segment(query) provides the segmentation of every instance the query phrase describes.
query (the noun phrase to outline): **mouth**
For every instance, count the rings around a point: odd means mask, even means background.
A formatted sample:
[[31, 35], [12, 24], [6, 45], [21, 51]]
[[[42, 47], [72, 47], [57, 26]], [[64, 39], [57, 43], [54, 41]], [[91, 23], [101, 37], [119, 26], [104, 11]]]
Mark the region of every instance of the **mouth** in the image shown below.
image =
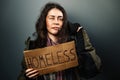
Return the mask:
[[60, 30], [60, 28], [58, 27], [52, 27], [52, 29], [56, 30]]

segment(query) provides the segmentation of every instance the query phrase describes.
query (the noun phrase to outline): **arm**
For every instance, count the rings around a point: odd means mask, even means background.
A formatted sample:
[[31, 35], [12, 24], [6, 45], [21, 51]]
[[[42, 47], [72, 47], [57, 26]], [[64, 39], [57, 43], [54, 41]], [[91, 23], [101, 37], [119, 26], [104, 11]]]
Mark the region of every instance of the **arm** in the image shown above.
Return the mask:
[[80, 63], [79, 68], [80, 72], [79, 70], [81, 76], [86, 78], [90, 78], [97, 75], [100, 71], [101, 67], [101, 61], [99, 57], [96, 53], [96, 51], [94, 47], [92, 45], [88, 36], [87, 32], [82, 28], [82, 29], [77, 32], [76, 35], [76, 45], [79, 61], [79, 65]]
[[93, 77], [98, 74], [101, 70], [101, 61], [99, 57], [96, 53], [96, 51], [94, 47], [92, 45], [89, 38], [87, 33], [79, 23], [74, 23], [68, 22], [68, 26], [70, 31], [70, 37], [71, 35], [70, 39], [75, 40], [76, 44], [76, 49], [78, 57], [79, 67], [78, 65], [78, 70], [81, 77], [89, 78]]
[[[22, 69], [17, 79], [18, 80], [36, 80], [36, 78], [34, 78], [38, 75], [38, 71], [33, 69], [34, 68], [27, 69], [27, 68], [24, 57], [23, 55], [23, 59], [21, 63]], [[30, 48], [31, 43], [30, 38], [30, 36], [25, 42], [26, 46], [25, 50], [29, 50]]]

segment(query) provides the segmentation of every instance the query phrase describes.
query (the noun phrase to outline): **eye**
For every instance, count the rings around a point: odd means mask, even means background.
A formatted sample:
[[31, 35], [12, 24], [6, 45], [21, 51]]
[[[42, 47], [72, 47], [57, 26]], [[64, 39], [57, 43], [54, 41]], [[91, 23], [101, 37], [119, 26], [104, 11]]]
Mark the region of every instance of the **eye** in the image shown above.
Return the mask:
[[63, 18], [61, 17], [59, 17], [58, 20], [63, 21]]
[[58, 20], [63, 21], [63, 17], [58, 17]]
[[49, 18], [50, 20], [54, 20], [54, 18]]
[[47, 17], [49, 18], [47, 19], [54, 20], [54, 17], [50, 16], [51, 17]]

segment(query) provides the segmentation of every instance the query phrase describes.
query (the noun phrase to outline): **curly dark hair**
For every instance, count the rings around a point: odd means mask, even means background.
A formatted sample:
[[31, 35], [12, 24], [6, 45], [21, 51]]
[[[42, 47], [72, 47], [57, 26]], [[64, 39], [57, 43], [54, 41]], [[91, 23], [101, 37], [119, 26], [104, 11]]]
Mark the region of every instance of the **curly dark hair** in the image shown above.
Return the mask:
[[51, 9], [56, 8], [60, 10], [63, 14], [63, 23], [62, 28], [58, 36], [58, 39], [59, 43], [62, 43], [67, 41], [68, 32], [67, 23], [68, 22], [67, 19], [67, 15], [65, 10], [64, 9], [60, 4], [52, 2], [49, 2], [49, 4], [48, 2], [42, 10], [40, 16], [37, 21], [36, 24], [36, 32], [37, 36], [35, 42], [35, 47], [40, 48], [41, 47], [45, 47], [47, 42], [47, 34], [46, 21], [46, 17], [48, 13]]

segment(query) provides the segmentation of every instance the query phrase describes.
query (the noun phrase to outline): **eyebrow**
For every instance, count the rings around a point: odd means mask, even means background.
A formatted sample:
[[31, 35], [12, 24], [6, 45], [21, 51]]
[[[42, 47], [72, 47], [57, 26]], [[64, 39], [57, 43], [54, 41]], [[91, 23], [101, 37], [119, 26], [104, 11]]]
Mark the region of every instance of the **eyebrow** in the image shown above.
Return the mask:
[[[56, 17], [53, 15], [49, 15], [48, 18], [49, 16], [52, 17]], [[59, 17], [64, 17], [62, 16], [56, 16]]]

